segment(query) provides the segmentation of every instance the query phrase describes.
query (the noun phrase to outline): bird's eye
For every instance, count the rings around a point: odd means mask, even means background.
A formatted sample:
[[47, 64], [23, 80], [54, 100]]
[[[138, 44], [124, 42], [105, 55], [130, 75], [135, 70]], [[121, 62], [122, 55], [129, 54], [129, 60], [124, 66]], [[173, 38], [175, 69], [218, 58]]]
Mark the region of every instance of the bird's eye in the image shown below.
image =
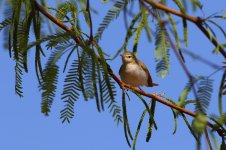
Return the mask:
[[133, 56], [128, 56], [128, 58], [131, 58]]

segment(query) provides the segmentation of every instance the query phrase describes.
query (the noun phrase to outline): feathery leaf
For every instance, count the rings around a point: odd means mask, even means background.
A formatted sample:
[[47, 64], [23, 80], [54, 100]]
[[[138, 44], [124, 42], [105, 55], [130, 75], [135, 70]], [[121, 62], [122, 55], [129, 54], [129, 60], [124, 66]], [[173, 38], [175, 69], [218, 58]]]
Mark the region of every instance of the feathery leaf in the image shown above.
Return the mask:
[[218, 107], [220, 115], [224, 114], [223, 113], [223, 104], [222, 97], [225, 93], [226, 95], [226, 70], [225, 70], [222, 77], [219, 90], [218, 97]]
[[156, 70], [159, 76], [161, 76], [163, 79], [169, 72], [169, 42], [166, 35], [166, 31], [164, 27], [161, 23], [160, 23], [156, 25], [156, 36], [155, 47], [156, 45], [155, 52], [155, 59], [157, 63]]
[[78, 68], [79, 64], [78, 60], [74, 60], [68, 73], [64, 81], [64, 88], [62, 94], [62, 99], [65, 104], [63, 109], [61, 111], [61, 116], [62, 122], [63, 124], [66, 120], [69, 124], [70, 122], [70, 118], [71, 120], [74, 116], [74, 104], [78, 99], [80, 94], [79, 93], [81, 90], [81, 86], [79, 78]]
[[40, 87], [42, 91], [42, 101], [41, 105], [42, 109], [42, 113], [46, 114], [44, 115], [49, 115], [50, 109], [52, 105], [54, 99], [57, 86], [58, 75], [58, 71], [59, 69], [57, 65], [53, 64], [53, 65], [46, 66], [48, 67], [44, 70], [44, 74]]
[[23, 66], [23, 57], [21, 53], [19, 53], [19, 57], [17, 61], [16, 59], [15, 72], [15, 91], [18, 96], [22, 97], [23, 95], [22, 81], [23, 69], [24, 69]]
[[125, 137], [128, 145], [130, 147], [131, 147], [130, 140], [129, 142], [128, 133], [130, 138], [132, 141], [133, 139], [132, 134], [131, 133], [129, 124], [127, 116], [126, 103], [125, 95], [125, 91], [123, 91], [122, 96], [122, 101], [123, 115], [124, 130]]
[[114, 7], [110, 9], [107, 13], [107, 14], [104, 18], [102, 22], [97, 30], [97, 33], [95, 35], [95, 40], [98, 42], [101, 38], [104, 31], [109, 25], [113, 20], [114, 19], [118, 17], [121, 11], [125, 8], [128, 3], [128, 0], [119, 0], [115, 2]]
[[142, 11], [142, 17], [140, 23], [138, 24], [136, 32], [134, 41], [133, 46], [133, 53], [136, 53], [137, 51], [138, 43], [142, 29], [143, 29], [145, 22], [146, 21], [149, 14], [149, 13], [146, 12], [144, 8], [143, 7], [141, 13]]
[[147, 109], [145, 109], [142, 114], [140, 118], [140, 120], [138, 124], [137, 128], [133, 142], [133, 147], [132, 145], [133, 149], [134, 150], [136, 149], [136, 144], [139, 133], [142, 123], [147, 111]]
[[213, 90], [213, 80], [208, 78], [209, 77], [202, 77], [199, 81], [197, 95], [197, 99], [196, 112], [201, 112], [206, 113], [207, 109], [208, 109], [209, 103], [211, 99], [211, 95]]

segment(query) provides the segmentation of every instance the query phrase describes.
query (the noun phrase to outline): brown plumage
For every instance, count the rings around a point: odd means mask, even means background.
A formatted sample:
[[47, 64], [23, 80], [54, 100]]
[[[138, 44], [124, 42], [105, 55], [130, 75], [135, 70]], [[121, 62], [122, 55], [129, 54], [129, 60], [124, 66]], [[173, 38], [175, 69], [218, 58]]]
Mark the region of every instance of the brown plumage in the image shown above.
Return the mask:
[[147, 86], [149, 87], [156, 86], [159, 84], [153, 83], [153, 82], [150, 74], [146, 66], [143, 62], [139, 61], [133, 53], [129, 52], [126, 52], [122, 55], [122, 59], [123, 63], [121, 67], [120, 68], [119, 73], [122, 81], [133, 86]]

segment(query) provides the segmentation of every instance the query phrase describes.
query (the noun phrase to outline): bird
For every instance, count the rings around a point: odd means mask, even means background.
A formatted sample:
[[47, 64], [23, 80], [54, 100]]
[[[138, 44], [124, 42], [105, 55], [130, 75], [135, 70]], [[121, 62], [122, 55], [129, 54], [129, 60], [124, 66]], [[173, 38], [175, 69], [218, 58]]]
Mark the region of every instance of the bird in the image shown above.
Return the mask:
[[149, 87], [158, 86], [158, 84], [154, 83], [153, 84], [152, 78], [149, 72], [149, 71], [144, 63], [137, 59], [135, 55], [132, 53], [127, 51], [121, 55], [122, 59], [122, 64], [120, 68], [119, 73], [121, 80], [125, 83], [135, 87], [145, 86]]

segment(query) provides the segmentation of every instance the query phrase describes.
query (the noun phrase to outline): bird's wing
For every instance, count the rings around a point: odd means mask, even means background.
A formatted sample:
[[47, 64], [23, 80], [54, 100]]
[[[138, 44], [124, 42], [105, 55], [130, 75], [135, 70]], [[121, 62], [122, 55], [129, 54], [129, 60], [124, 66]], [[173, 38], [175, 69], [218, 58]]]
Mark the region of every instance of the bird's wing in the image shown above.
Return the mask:
[[119, 70], [119, 75], [121, 76], [122, 71], [123, 67], [123, 66], [122, 64]]
[[152, 85], [153, 83], [152, 78], [149, 72], [149, 71], [144, 63], [138, 60], [137, 61], [139, 65], [139, 67], [140, 65], [142, 69], [147, 73], [148, 77], [148, 86], [154, 86]]

